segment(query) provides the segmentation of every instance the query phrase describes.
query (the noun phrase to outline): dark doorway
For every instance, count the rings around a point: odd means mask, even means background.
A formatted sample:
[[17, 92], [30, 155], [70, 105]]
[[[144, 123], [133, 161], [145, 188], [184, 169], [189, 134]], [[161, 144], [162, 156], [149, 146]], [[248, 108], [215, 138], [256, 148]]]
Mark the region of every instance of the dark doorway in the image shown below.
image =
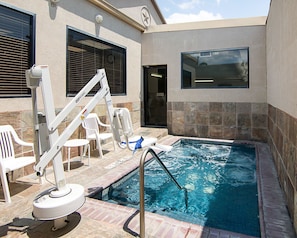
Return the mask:
[[167, 65], [160, 65], [158, 66], [144, 66], [144, 104], [145, 126], [166, 127], [167, 125]]

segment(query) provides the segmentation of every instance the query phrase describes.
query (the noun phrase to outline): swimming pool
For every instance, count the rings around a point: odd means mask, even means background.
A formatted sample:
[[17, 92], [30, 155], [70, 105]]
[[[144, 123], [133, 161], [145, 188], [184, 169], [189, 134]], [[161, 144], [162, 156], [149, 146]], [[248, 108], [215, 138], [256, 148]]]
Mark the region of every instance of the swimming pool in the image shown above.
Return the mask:
[[[179, 220], [254, 236], [260, 236], [256, 170], [255, 148], [251, 145], [219, 143], [200, 141], [187, 139], [183, 139], [174, 144], [174, 149], [169, 152], [160, 154], [160, 158], [178, 182], [188, 190], [188, 208], [186, 208], [184, 195], [183, 191], [178, 190], [161, 168], [155, 161], [148, 162], [145, 169], [145, 206], [146, 210], [171, 217]], [[139, 180], [138, 169], [103, 191], [103, 199], [110, 202], [137, 208], [139, 207]]]

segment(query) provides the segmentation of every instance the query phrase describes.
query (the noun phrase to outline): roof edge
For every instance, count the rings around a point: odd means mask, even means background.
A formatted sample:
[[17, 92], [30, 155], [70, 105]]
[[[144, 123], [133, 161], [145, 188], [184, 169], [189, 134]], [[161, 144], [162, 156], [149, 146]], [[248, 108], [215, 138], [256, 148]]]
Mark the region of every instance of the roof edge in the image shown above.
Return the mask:
[[143, 32], [147, 29], [145, 27], [133, 19], [129, 17], [120, 11], [109, 3], [104, 0], [87, 0], [91, 3], [107, 12], [112, 15], [128, 24], [133, 27], [142, 32]]
[[223, 19], [219, 20], [203, 21], [180, 23], [151, 26], [145, 33], [162, 32], [180, 31], [191, 30], [211, 29], [220, 28], [242, 27], [253, 26], [265, 26], [266, 22], [267, 16], [263, 16], [261, 17], [242, 18], [232, 19]]
[[167, 24], [165, 19], [156, 1], [155, 0], [151, 0], [152, 3], [157, 13], [160, 18], [162, 23], [165, 24]]

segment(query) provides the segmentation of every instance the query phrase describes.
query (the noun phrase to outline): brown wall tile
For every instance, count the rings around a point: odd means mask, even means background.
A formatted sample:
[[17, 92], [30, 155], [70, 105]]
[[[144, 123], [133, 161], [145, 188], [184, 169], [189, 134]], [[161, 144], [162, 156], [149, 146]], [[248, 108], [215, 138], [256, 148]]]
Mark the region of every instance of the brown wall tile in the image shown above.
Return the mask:
[[[172, 109], [171, 111], [172, 117], [168, 117], [167, 123], [169, 132], [178, 131], [179, 136], [183, 129], [172, 128], [176, 122], [172, 122], [173, 118], [176, 120], [172, 113], [179, 111], [184, 113], [184, 118], [185, 128], [196, 125], [197, 130], [196, 134], [192, 131], [185, 129], [185, 133], [184, 136], [201, 136], [201, 135], [214, 138], [237, 139], [250, 139], [262, 141], [267, 141], [267, 136], [268, 118], [266, 113], [268, 112], [268, 106], [263, 103], [240, 103], [226, 102], [222, 103], [218, 102], [169, 102]], [[199, 131], [203, 128], [202, 132]], [[211, 127], [216, 126], [218, 127]]]
[[223, 137], [223, 130], [222, 126], [215, 126], [211, 125], [209, 128], [209, 135], [211, 138], [215, 138], [222, 139]]
[[208, 125], [209, 123], [209, 114], [207, 113], [202, 112], [201, 114], [201, 112], [197, 112], [196, 115], [196, 121], [197, 125]]
[[238, 127], [242, 127], [249, 128], [251, 127], [251, 115], [249, 114], [238, 114], [237, 117], [237, 123]]
[[252, 127], [255, 128], [263, 128], [267, 129], [267, 115], [265, 114], [253, 114], [252, 117]]
[[214, 112], [210, 112], [209, 124], [212, 125], [220, 125], [221, 127], [222, 123], [222, 113]]
[[223, 108], [222, 103], [214, 102], [210, 102], [209, 105], [209, 111], [212, 112], [222, 112]]
[[271, 149], [275, 163], [280, 183], [284, 191], [286, 198], [289, 212], [294, 220], [294, 214], [296, 204], [295, 197], [296, 199], [297, 173], [297, 149], [296, 145], [297, 123], [297, 119], [284, 112], [279, 109], [272, 106], [273, 105], [268, 105], [268, 143]]
[[227, 113], [223, 113], [223, 120], [222, 122], [223, 126], [234, 127], [236, 126], [236, 115], [237, 114], [233, 113], [225, 112]]
[[222, 108], [223, 112], [230, 113], [236, 113], [236, 103], [232, 103], [233, 102], [229, 103], [223, 103]]
[[236, 111], [237, 113], [250, 114], [251, 112], [251, 103], [236, 103]]

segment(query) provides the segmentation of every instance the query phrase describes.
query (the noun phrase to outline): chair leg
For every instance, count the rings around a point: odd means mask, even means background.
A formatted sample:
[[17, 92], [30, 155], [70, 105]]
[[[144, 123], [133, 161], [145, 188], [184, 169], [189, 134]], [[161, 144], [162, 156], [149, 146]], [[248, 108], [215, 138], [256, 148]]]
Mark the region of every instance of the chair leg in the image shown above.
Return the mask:
[[1, 181], [4, 194], [5, 200], [7, 203], [11, 203], [11, 199], [10, 194], [8, 183], [6, 175], [6, 172], [1, 168], [0, 174], [1, 176]]
[[87, 144], [86, 147], [88, 151], [88, 167], [90, 164], [90, 144]]
[[68, 173], [70, 170], [70, 156], [71, 150], [70, 152], [70, 147], [67, 148], [68, 154]]
[[100, 140], [97, 140], [97, 148], [99, 152], [99, 158], [103, 158], [103, 155], [102, 148]]
[[115, 152], [117, 149], [116, 144], [114, 139], [112, 137], [114, 150]]
[[86, 145], [85, 147], [84, 145], [83, 152], [82, 156], [85, 157], [87, 152], [87, 150], [90, 146], [90, 142], [89, 140], [89, 145], [88, 143], [89, 147]]
[[[83, 146], [83, 156], [81, 157], [85, 157], [88, 156], [88, 165], [89, 167], [90, 161], [90, 143], [86, 144], [88, 145]], [[88, 155], [87, 154], [88, 151]]]
[[83, 156], [84, 146], [80, 146], [80, 162], [82, 162]]

